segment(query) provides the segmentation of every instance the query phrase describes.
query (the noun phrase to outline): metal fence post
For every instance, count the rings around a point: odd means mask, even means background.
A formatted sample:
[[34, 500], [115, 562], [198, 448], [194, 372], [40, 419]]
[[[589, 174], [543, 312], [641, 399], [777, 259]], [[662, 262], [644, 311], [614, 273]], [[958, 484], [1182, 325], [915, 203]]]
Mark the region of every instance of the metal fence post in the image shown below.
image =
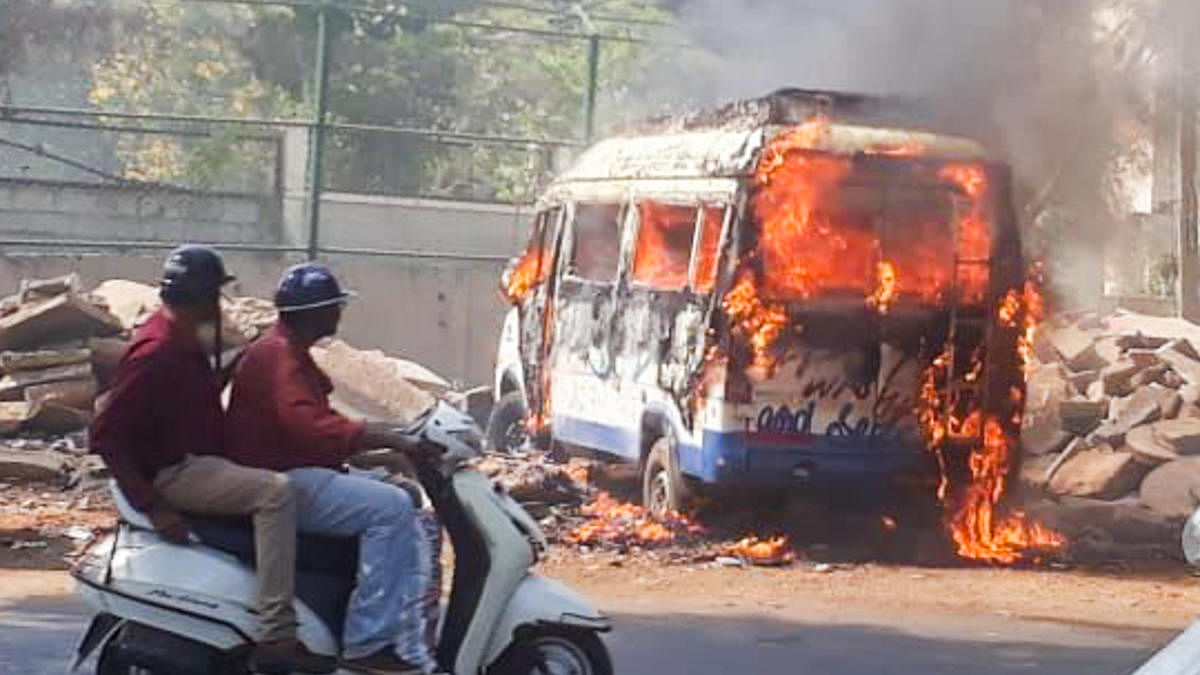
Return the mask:
[[308, 170], [308, 202], [307, 214], [309, 234], [308, 238], [307, 253], [310, 260], [318, 257], [320, 246], [320, 231], [319, 227], [324, 139], [327, 110], [327, 85], [329, 66], [328, 6], [323, 4], [317, 8], [317, 47], [314, 90], [316, 109], [309, 137]]
[[595, 127], [595, 119], [601, 43], [600, 36], [596, 34], [591, 34], [588, 39], [587, 84], [584, 105], [584, 139], [586, 145], [591, 145], [594, 137]]

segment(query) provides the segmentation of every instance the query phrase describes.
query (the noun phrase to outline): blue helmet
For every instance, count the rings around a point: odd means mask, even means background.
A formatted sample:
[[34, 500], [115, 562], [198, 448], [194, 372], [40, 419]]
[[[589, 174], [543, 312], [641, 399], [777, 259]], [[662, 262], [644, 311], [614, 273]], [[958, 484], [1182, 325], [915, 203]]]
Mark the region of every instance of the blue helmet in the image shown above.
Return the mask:
[[344, 303], [355, 294], [349, 291], [343, 290], [331, 271], [323, 265], [315, 263], [303, 263], [289, 268], [283, 273], [274, 298], [276, 308], [282, 313], [296, 312]]
[[186, 305], [216, 302], [219, 298], [221, 287], [236, 278], [227, 273], [221, 256], [212, 248], [196, 245], [185, 245], [177, 248], [169, 254], [164, 264], [162, 278], [160, 284], [160, 295], [167, 304]]

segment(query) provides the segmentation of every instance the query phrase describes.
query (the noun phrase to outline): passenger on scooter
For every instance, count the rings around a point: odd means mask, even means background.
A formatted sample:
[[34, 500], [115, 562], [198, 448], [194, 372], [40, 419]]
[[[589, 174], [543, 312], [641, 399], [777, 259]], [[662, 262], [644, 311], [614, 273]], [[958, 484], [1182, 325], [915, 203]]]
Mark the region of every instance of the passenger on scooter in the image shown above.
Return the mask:
[[281, 316], [275, 327], [246, 349], [234, 376], [227, 421], [227, 447], [231, 458], [242, 464], [287, 472], [297, 492], [299, 529], [306, 533], [359, 537], [360, 547], [356, 584], [349, 603], [343, 635], [343, 663], [349, 668], [381, 673], [432, 672], [436, 663], [425, 638], [428, 626], [420, 608], [425, 591], [416, 572], [429, 544], [417, 526], [414, 502], [407, 491], [382, 480], [343, 472], [347, 459], [367, 449], [404, 447], [402, 437], [385, 426], [353, 421], [334, 411], [329, 402], [333, 384], [308, 352], [317, 341], [336, 333], [348, 294], [326, 267], [308, 262], [285, 271], [274, 299]]
[[163, 305], [135, 334], [117, 369], [113, 385], [104, 398], [90, 429], [90, 447], [103, 457], [125, 498], [147, 516], [161, 536], [176, 544], [187, 544], [191, 535], [179, 511], [215, 515], [249, 515], [253, 517], [258, 565], [260, 625], [261, 635], [252, 660], [258, 673], [330, 673], [336, 665], [331, 659], [314, 655], [296, 640], [297, 619], [293, 606], [296, 534], [296, 496], [286, 474], [240, 466], [223, 457], [223, 423], [219, 377], [210, 360], [219, 350], [220, 318], [219, 300], [222, 286], [232, 280], [216, 251], [200, 246], [182, 246], [171, 253], [165, 262], [160, 289]]

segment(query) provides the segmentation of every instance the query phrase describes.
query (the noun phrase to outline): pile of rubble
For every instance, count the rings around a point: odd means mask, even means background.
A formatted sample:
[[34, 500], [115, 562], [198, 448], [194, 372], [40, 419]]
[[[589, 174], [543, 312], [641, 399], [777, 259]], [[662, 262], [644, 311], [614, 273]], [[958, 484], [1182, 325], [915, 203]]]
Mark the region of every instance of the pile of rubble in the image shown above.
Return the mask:
[[18, 292], [0, 301], [0, 435], [26, 434], [59, 435], [80, 430], [86, 426], [99, 388], [97, 373], [111, 372], [124, 348], [111, 339], [121, 334], [124, 328], [119, 319], [111, 314], [102, 300], [80, 291], [78, 277], [69, 275], [56, 279], [23, 282]]
[[1023, 427], [1023, 481], [1080, 508], [1102, 502], [1128, 507], [1126, 516], [1144, 522], [1178, 522], [1200, 506], [1200, 327], [1185, 321], [1120, 312], [1108, 316], [1084, 315], [1058, 317], [1043, 327], [1033, 345], [1036, 359], [1028, 380], [1028, 399]]

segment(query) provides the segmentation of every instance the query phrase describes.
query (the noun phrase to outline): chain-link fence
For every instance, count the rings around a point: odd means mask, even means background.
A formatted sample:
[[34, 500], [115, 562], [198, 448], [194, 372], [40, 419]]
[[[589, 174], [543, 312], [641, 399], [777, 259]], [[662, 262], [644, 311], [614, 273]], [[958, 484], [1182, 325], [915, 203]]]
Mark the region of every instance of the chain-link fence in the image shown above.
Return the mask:
[[[459, 380], [485, 381], [502, 307], [493, 290], [504, 260], [520, 247], [527, 208], [551, 173], [586, 143], [604, 106], [620, 117], [622, 88], [654, 50], [675, 47], [662, 39], [667, 15], [640, 0], [611, 0], [602, 5], [551, 0], [266, 0], [4, 0], [0, 10], [0, 280], [77, 269], [88, 279], [108, 276], [153, 277], [156, 257], [180, 240], [217, 244], [241, 266], [247, 292], [266, 293], [282, 265], [304, 257], [326, 257], [364, 287], [360, 308], [348, 315], [351, 334], [360, 342], [410, 353]], [[398, 312], [427, 315], [398, 336], [392, 321]]]

